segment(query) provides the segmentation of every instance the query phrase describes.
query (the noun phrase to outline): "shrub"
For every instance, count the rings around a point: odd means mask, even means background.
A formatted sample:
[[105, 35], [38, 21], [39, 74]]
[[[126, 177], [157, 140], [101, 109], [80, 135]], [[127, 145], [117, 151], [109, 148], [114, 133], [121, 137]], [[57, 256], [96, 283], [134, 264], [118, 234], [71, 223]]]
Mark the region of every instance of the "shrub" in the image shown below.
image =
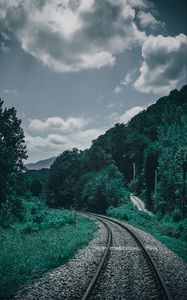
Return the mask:
[[66, 224], [65, 220], [63, 219], [53, 219], [47, 222], [47, 227], [56, 228], [57, 229], [61, 227]]
[[25, 213], [25, 209], [24, 202], [22, 198], [16, 196], [12, 196], [10, 199], [9, 204], [10, 202], [10, 209], [13, 216], [17, 219], [18, 219], [18, 221], [22, 222], [24, 221]]
[[44, 221], [45, 217], [45, 216], [44, 212], [42, 212], [35, 214], [33, 217], [33, 221], [38, 224], [42, 223]]
[[178, 221], [182, 220], [182, 214], [180, 210], [181, 209], [176, 208], [172, 213], [172, 215], [171, 213], [174, 222], [180, 222]]
[[2, 205], [0, 211], [0, 224], [3, 228], [7, 228], [10, 227], [10, 226], [13, 221], [13, 217], [11, 213], [11, 209], [10, 205], [8, 201], [7, 201], [3, 204]]
[[34, 224], [31, 222], [27, 223], [26, 223], [22, 229], [21, 232], [25, 234], [30, 234], [34, 232], [36, 232], [40, 229], [39, 228], [36, 224]]

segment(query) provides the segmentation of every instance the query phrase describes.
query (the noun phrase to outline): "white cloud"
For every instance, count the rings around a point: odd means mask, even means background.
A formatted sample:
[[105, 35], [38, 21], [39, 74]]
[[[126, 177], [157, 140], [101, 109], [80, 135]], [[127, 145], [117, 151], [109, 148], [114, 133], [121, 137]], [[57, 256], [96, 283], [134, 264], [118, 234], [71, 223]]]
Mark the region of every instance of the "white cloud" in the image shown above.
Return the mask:
[[165, 23], [157, 20], [150, 12], [139, 11], [137, 15], [138, 20], [139, 19], [141, 27], [143, 28], [147, 28], [147, 27], [152, 29], [154, 30], [163, 29], [165, 25]]
[[55, 155], [65, 150], [70, 149], [76, 147], [79, 149], [86, 149], [91, 145], [91, 141], [96, 138], [105, 131], [105, 129], [89, 128], [91, 124], [90, 124], [93, 119], [89, 118], [85, 119], [82, 117], [77, 118], [73, 117], [69, 117], [65, 120], [59, 117], [52, 117], [54, 118], [49, 118], [44, 121], [37, 119], [30, 120], [28, 127], [26, 131], [26, 136], [25, 138], [28, 150], [28, 153], [32, 153], [32, 155], [37, 152], [44, 153], [44, 156], [49, 155]]
[[137, 114], [144, 109], [146, 108], [141, 106], [136, 106], [134, 107], [133, 107], [125, 112], [124, 114], [119, 117], [119, 122], [121, 123], [125, 123], [125, 124], [130, 121], [130, 119], [136, 115]]
[[100, 68], [106, 66], [114, 66], [117, 53], [121, 53], [135, 45], [139, 45], [144, 41], [146, 37], [145, 33], [140, 31], [135, 24], [135, 11], [134, 7], [146, 7], [146, 1], [140, 0], [128, 1], [130, 0], [65, 0], [61, 2], [58, 0], [29, 0], [25, 1], [17, 0], [0, 0], [0, 24], [2, 32], [8, 32], [19, 41], [21, 46], [24, 51], [32, 55], [45, 65], [58, 72], [78, 71], [83, 69], [96, 68]]
[[112, 127], [114, 123], [123, 123], [125, 124], [129, 122], [130, 120], [130, 119], [143, 110], [147, 108], [143, 106], [136, 106], [134, 107], [133, 107], [127, 110], [121, 115], [117, 111], [113, 112], [108, 115], [108, 119], [110, 123], [110, 124]]
[[91, 141], [96, 138], [101, 134], [103, 134], [105, 130], [97, 129], [87, 129], [85, 130], [80, 130], [80, 131], [64, 135], [60, 134], [50, 134], [45, 137], [37, 136], [33, 136], [27, 133], [26, 132], [25, 138], [27, 146], [29, 153], [39, 152], [44, 154], [52, 155], [56, 155], [59, 153], [63, 152], [64, 150], [71, 149], [75, 147], [81, 150], [83, 150], [90, 147], [91, 145]]
[[125, 105], [121, 102], [110, 102], [107, 106], [108, 109], [111, 109], [115, 107], [118, 108], [116, 107], [121, 108]]
[[140, 68], [140, 75], [133, 85], [139, 91], [147, 93], [166, 93], [175, 88], [177, 84], [184, 75], [186, 71], [187, 65], [187, 60], [186, 56], [187, 50], [187, 37], [183, 34], [179, 34], [178, 36], [172, 37], [165, 37], [161, 35], [155, 36], [150, 35], [147, 39], [143, 44], [142, 49], [142, 56], [144, 60]]
[[6, 89], [2, 92], [5, 94], [7, 94], [13, 96], [18, 96], [19, 94], [17, 90], [13, 89]]
[[7, 47], [3, 41], [0, 43], [0, 52], [1, 50], [4, 54], [5, 53], [9, 52], [10, 48], [8, 46]]
[[114, 94], [120, 94], [122, 90], [122, 88], [118, 86], [117, 85], [113, 91]]
[[4, 40], [11, 40], [11, 37], [6, 33], [5, 32], [1, 32], [1, 36], [2, 36]]
[[96, 98], [96, 102], [100, 104], [101, 103], [102, 103], [104, 97], [103, 97], [102, 93], [99, 93], [98, 97]]
[[126, 86], [130, 85], [133, 81], [134, 79], [135, 74], [137, 70], [136, 68], [132, 70], [127, 73], [124, 78], [120, 83], [121, 85]]
[[65, 119], [58, 117], [50, 117], [52, 118], [48, 118], [44, 121], [43, 121], [36, 119], [31, 119], [29, 122], [29, 129], [35, 132], [62, 132], [67, 133], [76, 131], [80, 130], [90, 123], [91, 119], [86, 119], [82, 117], [69, 117], [66, 119]]
[[129, 5], [130, 5], [134, 8], [139, 8], [144, 9], [149, 7], [150, 6], [150, 2], [149, 4], [150, 0], [149, 2], [145, 0], [129, 0], [127, 1]]

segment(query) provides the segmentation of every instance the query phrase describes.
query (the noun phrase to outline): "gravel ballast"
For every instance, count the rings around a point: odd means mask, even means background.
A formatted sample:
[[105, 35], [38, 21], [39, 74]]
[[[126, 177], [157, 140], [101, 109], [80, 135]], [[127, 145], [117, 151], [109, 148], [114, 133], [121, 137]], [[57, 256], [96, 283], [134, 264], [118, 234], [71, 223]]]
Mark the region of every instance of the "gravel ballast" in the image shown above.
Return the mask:
[[160, 242], [147, 233], [130, 225], [124, 224], [128, 227], [138, 236], [149, 251], [154, 259], [167, 286], [170, 292], [174, 299], [179, 300], [187, 300], [187, 265], [182, 259], [169, 249]]
[[[108, 259], [101, 273], [90, 299], [136, 299], [159, 299], [158, 286], [154, 278], [140, 249], [129, 233], [119, 226], [107, 219], [106, 222], [112, 230], [113, 237]], [[36, 282], [18, 293], [14, 298], [19, 300], [52, 299], [81, 299], [89, 284], [100, 261], [106, 245], [107, 237], [107, 231], [104, 225], [97, 220], [98, 230], [94, 239], [83, 249], [78, 251], [77, 255], [66, 264], [48, 273]], [[120, 222], [130, 228], [140, 239], [144, 244], [154, 259], [167, 286], [174, 300], [187, 299], [187, 265], [180, 258], [149, 234], [142, 231], [126, 223]]]
[[103, 247], [105, 246], [107, 238], [107, 231], [104, 225], [100, 222], [96, 222], [98, 226], [98, 230], [94, 239], [83, 249], [78, 251], [77, 255], [66, 264], [48, 273], [32, 285], [28, 286], [23, 290], [18, 293], [14, 298], [18, 300], [32, 300], [39, 299], [43, 300], [54, 299], [58, 300], [67, 299], [80, 299], [86, 290], [89, 283], [93, 275], [96, 270], [103, 253]]
[[151, 271], [147, 265], [147, 262], [141, 250], [129, 233], [119, 226], [115, 224], [110, 221], [105, 220], [111, 229], [113, 237], [113, 244], [111, 248], [109, 258], [104, 269], [101, 274], [97, 284], [93, 291], [90, 299], [104, 299], [108, 300], [117, 299], [159, 299], [160, 294], [156, 291], [159, 291], [157, 284], [153, 276]]

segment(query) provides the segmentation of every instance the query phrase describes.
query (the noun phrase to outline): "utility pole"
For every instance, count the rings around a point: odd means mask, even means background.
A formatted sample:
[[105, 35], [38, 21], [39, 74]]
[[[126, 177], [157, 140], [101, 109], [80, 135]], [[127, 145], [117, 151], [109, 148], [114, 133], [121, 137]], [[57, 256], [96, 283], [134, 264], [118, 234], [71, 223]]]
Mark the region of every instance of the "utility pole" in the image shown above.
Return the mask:
[[181, 209], [184, 214], [185, 214], [186, 197], [186, 177], [187, 161], [187, 152], [185, 153], [184, 154], [183, 158], [182, 173], [182, 185], [181, 200]]
[[134, 162], [132, 163], [133, 169], [133, 182], [135, 180], [136, 176], [136, 163]]
[[157, 192], [157, 183], [158, 173], [156, 168], [155, 172], [155, 176], [154, 189], [154, 193], [156, 196]]

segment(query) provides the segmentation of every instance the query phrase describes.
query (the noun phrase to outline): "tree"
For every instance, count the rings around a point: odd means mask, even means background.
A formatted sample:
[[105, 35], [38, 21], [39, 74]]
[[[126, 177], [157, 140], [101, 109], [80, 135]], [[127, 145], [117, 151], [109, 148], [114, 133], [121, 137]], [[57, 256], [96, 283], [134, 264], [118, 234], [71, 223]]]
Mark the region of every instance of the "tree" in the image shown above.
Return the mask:
[[13, 108], [3, 108], [3, 102], [0, 98], [0, 204], [4, 203], [7, 199], [8, 196], [15, 184], [16, 177], [23, 169], [23, 159], [27, 159], [25, 142], [24, 137], [23, 129], [21, 127], [21, 120], [17, 118], [16, 114], [16, 110]]
[[155, 172], [157, 171], [159, 152], [159, 147], [157, 142], [156, 142], [154, 143], [153, 143], [147, 148], [145, 152], [144, 167], [144, 174], [145, 188], [146, 202], [146, 206], [148, 210], [153, 210], [154, 206], [152, 195], [153, 191], [154, 193], [155, 183]]
[[128, 197], [128, 193], [126, 191], [124, 187], [124, 180], [122, 175], [114, 164], [112, 164], [96, 172], [91, 172], [85, 175], [85, 182], [84, 186], [82, 190], [81, 201], [86, 209], [90, 211], [100, 212], [104, 212], [109, 206], [117, 206], [118, 204], [126, 201]]
[[160, 128], [158, 141], [161, 153], [158, 160], [158, 168], [160, 180], [159, 187], [159, 193], [162, 199], [166, 200], [167, 204], [167, 210], [173, 210], [177, 206], [179, 206], [183, 213], [185, 212], [186, 200], [185, 188], [187, 183], [186, 182], [186, 171], [187, 163], [186, 165], [187, 143], [187, 117], [180, 112], [177, 118], [173, 123], [168, 126], [163, 126]]
[[42, 183], [39, 179], [35, 178], [30, 184], [30, 188], [32, 195], [37, 197], [38, 196], [42, 193], [43, 187]]
[[57, 207], [64, 207], [69, 208], [74, 202], [76, 188], [83, 170], [84, 166], [84, 156], [83, 152], [78, 150], [75, 147], [72, 151], [68, 150], [59, 155], [50, 168], [49, 177], [47, 185], [48, 194], [47, 197], [47, 202], [50, 206]]

